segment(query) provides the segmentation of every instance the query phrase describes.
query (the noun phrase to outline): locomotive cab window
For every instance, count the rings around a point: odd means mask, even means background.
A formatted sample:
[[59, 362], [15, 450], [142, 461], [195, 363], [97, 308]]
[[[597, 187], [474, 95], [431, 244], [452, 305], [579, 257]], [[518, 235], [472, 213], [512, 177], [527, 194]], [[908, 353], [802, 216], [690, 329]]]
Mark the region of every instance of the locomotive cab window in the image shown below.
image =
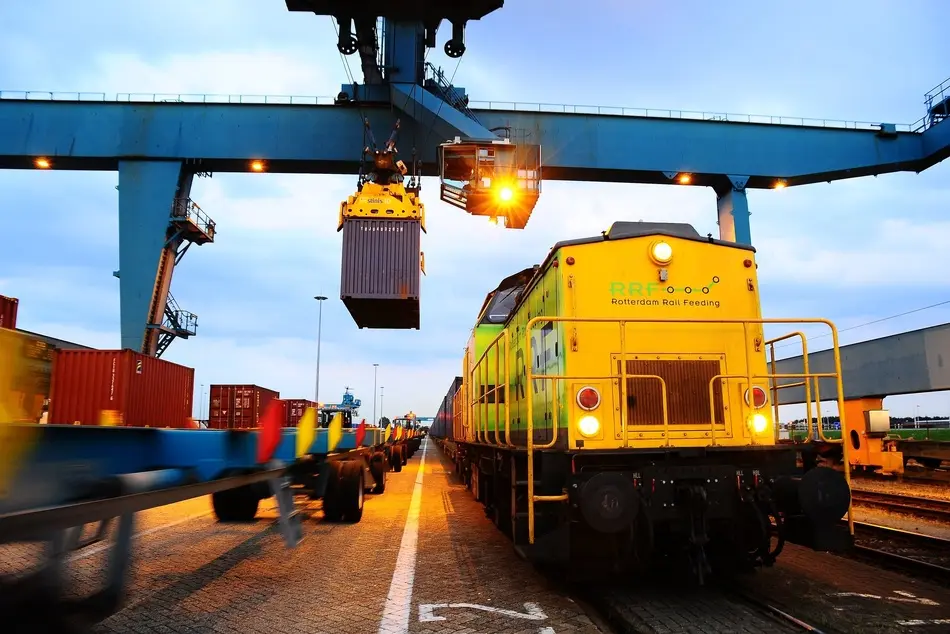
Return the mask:
[[506, 321], [517, 301], [518, 297], [524, 286], [517, 286], [499, 292], [495, 294], [485, 312], [480, 324], [501, 324]]

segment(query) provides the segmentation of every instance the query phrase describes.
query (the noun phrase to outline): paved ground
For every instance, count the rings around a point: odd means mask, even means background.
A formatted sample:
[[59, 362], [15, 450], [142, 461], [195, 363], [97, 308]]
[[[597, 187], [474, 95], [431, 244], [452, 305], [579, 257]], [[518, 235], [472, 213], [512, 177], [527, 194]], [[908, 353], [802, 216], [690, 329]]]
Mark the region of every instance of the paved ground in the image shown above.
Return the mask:
[[950, 632], [950, 589], [910, 578], [893, 572], [841, 557], [815, 552], [793, 545], [786, 545], [775, 566], [745, 578], [745, 586], [753, 594], [816, 626], [823, 626], [833, 631], [860, 634], [868, 632], [882, 633], [913, 632], [923, 634]]
[[[267, 500], [256, 523], [228, 525], [215, 522], [207, 497], [141, 513], [130, 596], [124, 610], [98, 625], [95, 632], [304, 634], [308, 633], [508, 633], [543, 634], [602, 631], [579, 606], [516, 556], [508, 540], [494, 527], [466, 489], [451, 476], [451, 468], [433, 442], [428, 444], [424, 464], [421, 450], [399, 474], [390, 473], [385, 495], [368, 497], [362, 522], [354, 525], [324, 523], [318, 502], [307, 507], [312, 516], [304, 522], [304, 542], [295, 550], [286, 550], [276, 528], [273, 504]], [[744, 587], [764, 601], [829, 632], [950, 632], [950, 590], [845, 559], [786, 545], [778, 565], [745, 578]], [[602, 595], [625, 620], [620, 630], [635, 632], [781, 632], [788, 628], [738, 599], [710, 594], [684, 595], [682, 588], [630, 591], [617, 587]], [[81, 551], [70, 565], [69, 584], [79, 594], [89, 593], [105, 562], [105, 551], [95, 546]], [[0, 546], [0, 573], [23, 569], [34, 550], [27, 546]]]
[[[529, 566], [517, 558], [505, 537], [488, 521], [480, 507], [462, 487], [451, 484], [440, 451], [430, 441], [420, 475], [421, 449], [400, 474], [390, 472], [385, 495], [367, 497], [362, 522], [354, 525], [324, 523], [318, 503], [311, 505], [312, 517], [304, 521], [304, 540], [296, 550], [286, 550], [277, 529], [272, 501], [263, 502], [257, 523], [221, 525], [210, 514], [210, 498], [197, 499], [140, 514], [130, 595], [125, 609], [97, 626], [95, 632], [174, 633], [246, 632], [263, 634], [421, 632], [599, 632], [577, 604], [551, 588]], [[82, 551], [69, 567], [69, 584], [79, 594], [88, 594], [105, 564], [105, 553], [94, 546]], [[0, 548], [0, 572], [22, 569], [32, 548], [4, 546]]]

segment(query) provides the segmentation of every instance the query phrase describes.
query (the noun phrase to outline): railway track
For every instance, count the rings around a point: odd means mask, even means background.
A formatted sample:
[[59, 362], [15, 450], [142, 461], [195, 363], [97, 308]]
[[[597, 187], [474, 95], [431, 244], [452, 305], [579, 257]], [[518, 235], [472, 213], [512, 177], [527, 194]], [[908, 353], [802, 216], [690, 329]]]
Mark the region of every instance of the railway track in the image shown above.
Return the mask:
[[945, 585], [950, 585], [950, 540], [944, 539], [909, 531], [863, 522], [855, 522], [855, 547], [847, 556], [890, 568], [919, 577], [929, 579]]
[[853, 489], [852, 494], [852, 499], [855, 504], [862, 506], [875, 508], [943, 521], [950, 522], [950, 501], [913, 496], [857, 489]]
[[728, 587], [712, 587], [684, 589], [681, 585], [668, 588], [652, 584], [648, 587], [636, 586], [622, 586], [584, 591], [584, 601], [609, 623], [612, 631], [624, 634], [719, 633], [724, 631], [747, 632], [766, 632], [779, 634], [809, 632], [820, 634], [830, 634], [829, 630], [823, 630], [755, 595], [730, 583]]

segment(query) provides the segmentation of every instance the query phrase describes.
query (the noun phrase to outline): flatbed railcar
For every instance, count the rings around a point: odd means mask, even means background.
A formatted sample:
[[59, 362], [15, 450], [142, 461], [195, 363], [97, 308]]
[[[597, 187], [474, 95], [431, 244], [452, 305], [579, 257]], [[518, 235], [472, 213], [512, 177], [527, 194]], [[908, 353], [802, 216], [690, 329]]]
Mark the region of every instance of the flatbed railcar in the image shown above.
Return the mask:
[[[713, 571], [773, 564], [786, 541], [829, 552], [847, 548], [853, 543], [847, 445], [779, 442], [776, 391], [791, 381], [835, 380], [842, 395], [836, 330], [831, 322], [818, 319], [767, 320], [761, 317], [754, 248], [703, 237], [687, 224], [617, 222], [598, 237], [557, 242], [541, 265], [525, 269], [503, 280], [485, 299], [464, 354], [461, 380], [452, 381], [431, 434], [455, 461], [457, 470], [499, 528], [512, 538], [517, 550], [532, 561], [567, 566], [577, 572], [647, 570], [662, 560], [678, 561], [701, 582]], [[834, 334], [835, 374], [770, 375], [765, 327], [774, 324], [824, 324]], [[844, 514], [850, 519], [845, 529], [838, 524]]]
[[[33, 623], [50, 631], [80, 631], [120, 610], [125, 598], [136, 512], [210, 494], [215, 513], [221, 521], [247, 521], [256, 515], [260, 499], [277, 496], [280, 528], [288, 548], [296, 546], [302, 538], [300, 519], [293, 507], [295, 493], [322, 499], [325, 518], [357, 523], [362, 517], [364, 494], [371, 490], [381, 494], [385, 489], [384, 429], [343, 429], [336, 445], [331, 447], [329, 428], [314, 429], [313, 439], [300, 441], [298, 428], [280, 428], [277, 416], [261, 430], [184, 430], [148, 428], [26, 424], [0, 419], [4, 461], [0, 468], [0, 543], [48, 541], [51, 547], [29, 575], [0, 576], [0, 612], [14, 622]], [[118, 525], [112, 537], [108, 569], [103, 571], [104, 584], [83, 598], [73, 598], [74, 592], [63, 587], [63, 555], [109, 539], [109, 524]], [[90, 533], [87, 526], [99, 527]]]

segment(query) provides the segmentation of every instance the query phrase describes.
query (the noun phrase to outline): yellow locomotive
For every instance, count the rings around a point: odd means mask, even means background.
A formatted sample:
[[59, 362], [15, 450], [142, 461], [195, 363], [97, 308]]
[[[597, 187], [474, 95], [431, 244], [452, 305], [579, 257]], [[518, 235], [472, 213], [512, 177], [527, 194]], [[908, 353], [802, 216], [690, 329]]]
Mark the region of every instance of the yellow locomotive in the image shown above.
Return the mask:
[[[821, 319], [769, 320], [761, 317], [754, 248], [701, 236], [688, 224], [616, 222], [602, 236], [557, 242], [542, 264], [506, 278], [486, 297], [465, 352], [462, 371], [445, 398], [430, 434], [449, 448], [459, 471], [499, 527], [530, 560], [597, 569], [646, 569], [660, 557], [682, 557], [701, 581], [719, 563], [734, 567], [772, 564], [786, 540], [821, 550], [840, 550], [851, 545], [849, 477], [845, 445], [843, 463], [828, 466], [813, 443], [794, 444], [778, 441], [776, 390], [822, 379], [835, 379], [842, 395], [836, 329]], [[771, 375], [764, 326], [773, 323], [824, 323], [833, 331], [837, 374]]]

